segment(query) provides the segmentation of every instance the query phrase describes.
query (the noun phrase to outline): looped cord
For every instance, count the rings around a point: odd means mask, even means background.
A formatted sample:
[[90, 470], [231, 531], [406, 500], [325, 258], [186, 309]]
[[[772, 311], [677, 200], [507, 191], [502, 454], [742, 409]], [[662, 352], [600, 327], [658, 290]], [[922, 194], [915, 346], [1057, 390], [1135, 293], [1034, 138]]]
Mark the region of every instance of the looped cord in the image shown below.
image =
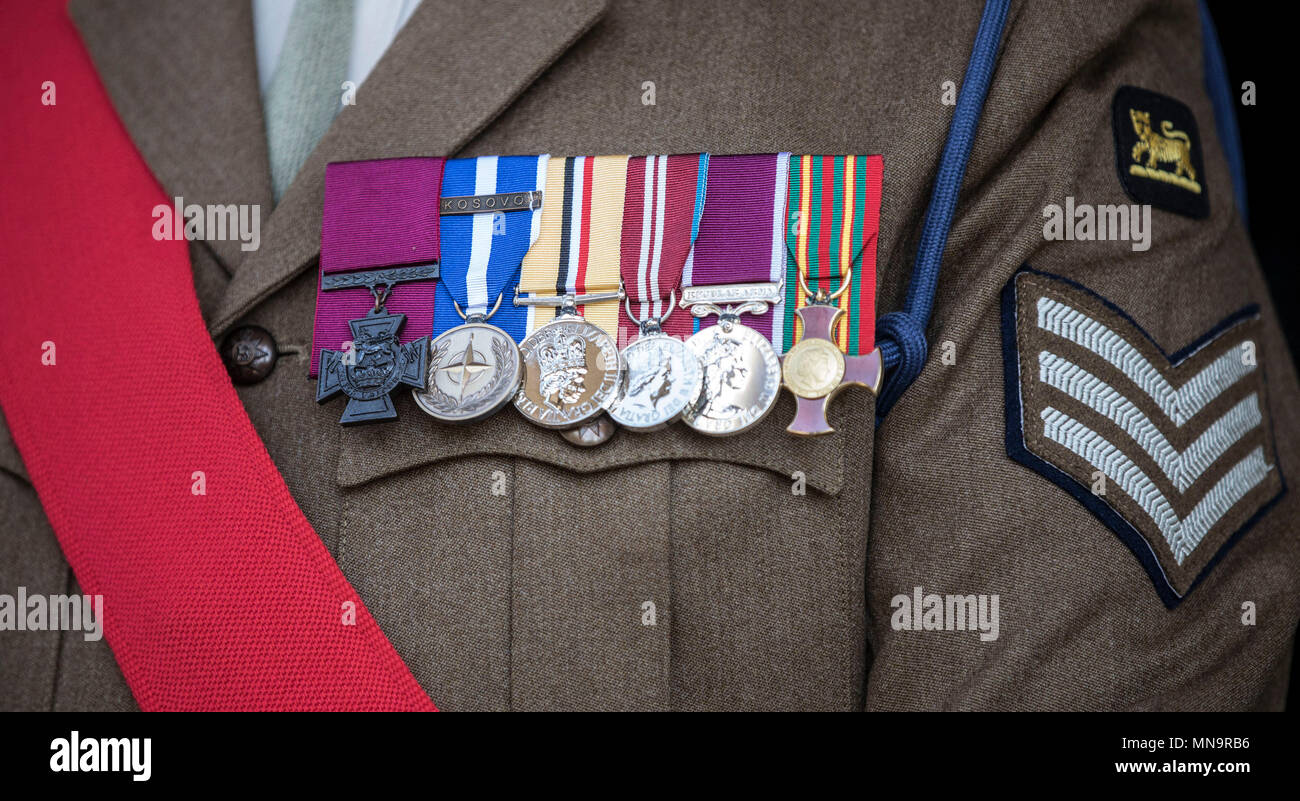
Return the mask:
[[897, 311], [883, 315], [877, 322], [877, 333], [882, 339], [882, 360], [886, 369], [894, 368], [889, 381], [885, 381], [877, 401], [877, 409], [885, 409], [877, 412], [877, 424], [915, 378], [928, 357], [928, 344], [926, 339], [924, 322], [906, 312]]
[[927, 212], [903, 310], [883, 315], [877, 322], [878, 339], [886, 374], [877, 403], [877, 427], [920, 372], [928, 353], [925, 331], [932, 309], [942, 258], [969, 157], [996, 61], [1010, 0], [988, 0], [985, 6], [944, 148]]

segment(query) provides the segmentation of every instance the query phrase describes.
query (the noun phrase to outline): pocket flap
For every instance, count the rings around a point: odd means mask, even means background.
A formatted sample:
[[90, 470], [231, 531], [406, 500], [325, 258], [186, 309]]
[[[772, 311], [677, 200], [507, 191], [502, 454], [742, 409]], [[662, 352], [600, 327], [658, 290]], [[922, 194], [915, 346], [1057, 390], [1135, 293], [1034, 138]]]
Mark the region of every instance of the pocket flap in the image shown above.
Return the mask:
[[[343, 487], [354, 487], [384, 476], [447, 459], [477, 456], [507, 456], [527, 458], [584, 474], [660, 460], [700, 460], [724, 462], [768, 470], [790, 478], [802, 471], [807, 484], [823, 493], [836, 494], [843, 488], [845, 464], [844, 437], [840, 432], [818, 437], [799, 437], [786, 432], [785, 427], [793, 417], [796, 404], [784, 391], [771, 415], [755, 428], [734, 437], [718, 438], [705, 436], [680, 423], [653, 433], [641, 434], [619, 429], [609, 441], [591, 449], [571, 445], [559, 433], [534, 426], [509, 407], [486, 421], [467, 426], [444, 425], [421, 412], [407, 394], [396, 397], [399, 419], [394, 423], [346, 428], [341, 433], [337, 481]], [[871, 398], [866, 392], [856, 391], [844, 394], [832, 407], [832, 425], [872, 425]]]

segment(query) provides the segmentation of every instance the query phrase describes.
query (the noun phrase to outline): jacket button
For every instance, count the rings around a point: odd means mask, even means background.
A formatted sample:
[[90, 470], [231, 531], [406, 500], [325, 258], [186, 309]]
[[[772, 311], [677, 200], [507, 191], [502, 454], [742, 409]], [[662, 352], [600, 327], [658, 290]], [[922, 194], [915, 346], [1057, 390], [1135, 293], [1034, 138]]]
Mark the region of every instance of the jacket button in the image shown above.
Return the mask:
[[231, 331], [222, 342], [220, 354], [228, 373], [235, 384], [248, 385], [259, 383], [273, 371], [278, 355], [276, 344], [270, 332], [258, 326], [242, 326]]

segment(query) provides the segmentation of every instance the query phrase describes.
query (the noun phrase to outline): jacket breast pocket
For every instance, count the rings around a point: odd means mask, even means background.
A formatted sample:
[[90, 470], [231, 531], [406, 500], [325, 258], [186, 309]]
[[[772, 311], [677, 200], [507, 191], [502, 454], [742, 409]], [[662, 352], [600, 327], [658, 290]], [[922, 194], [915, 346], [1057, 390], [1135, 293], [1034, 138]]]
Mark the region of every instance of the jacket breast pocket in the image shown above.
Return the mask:
[[855, 391], [837, 401], [831, 418], [837, 433], [815, 438], [794, 437], [784, 430], [795, 406], [784, 393], [772, 415], [753, 430], [731, 438], [704, 437], [681, 424], [648, 435], [621, 431], [591, 450], [575, 447], [555, 432], [536, 428], [510, 408], [473, 427], [440, 425], [403, 398], [397, 423], [344, 430], [337, 476], [342, 492], [339, 562], [434, 703], [448, 709], [852, 708], [860, 703], [865, 648], [863, 591], [873, 423], [871, 397]]

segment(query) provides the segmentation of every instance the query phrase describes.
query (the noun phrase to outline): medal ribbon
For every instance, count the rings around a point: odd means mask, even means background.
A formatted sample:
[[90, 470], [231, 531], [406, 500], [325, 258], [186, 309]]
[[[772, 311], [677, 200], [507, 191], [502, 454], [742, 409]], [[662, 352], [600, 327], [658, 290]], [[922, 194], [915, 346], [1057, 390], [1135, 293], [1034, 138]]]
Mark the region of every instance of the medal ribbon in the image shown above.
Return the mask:
[[836, 344], [849, 355], [862, 355], [874, 350], [876, 267], [876, 251], [882, 189], [883, 159], [880, 155], [860, 156], [803, 155], [791, 159], [789, 183], [789, 223], [786, 239], [787, 244], [783, 351], [787, 351], [802, 338], [802, 325], [793, 311], [808, 304], [810, 300], [799, 279], [802, 275], [811, 289], [834, 293], [841, 288], [845, 273], [852, 269], [849, 289], [832, 302], [847, 313], [834, 333]]
[[[322, 292], [319, 281], [323, 276], [380, 268], [436, 264], [439, 258], [439, 203], [445, 158], [404, 158], [332, 163], [326, 167], [320, 262], [310, 376], [317, 377], [321, 349], [344, 350], [343, 343], [352, 339], [349, 320], [362, 318], [374, 308], [375, 299], [365, 285]], [[398, 335], [403, 344], [432, 333], [436, 281], [425, 280], [396, 284], [386, 301], [388, 312], [405, 314], [407, 318]]]
[[[538, 296], [552, 296], [617, 290], [620, 278], [620, 249], [629, 156], [614, 156], [549, 158], [539, 237], [523, 260], [520, 285], [521, 291]], [[579, 314], [617, 338], [619, 301], [578, 305]], [[554, 308], [526, 306], [529, 333], [555, 318]]]
[[[623, 286], [639, 319], [664, 317], [671, 294], [678, 289], [685, 264], [698, 231], [704, 204], [709, 155], [705, 154], [632, 157], [628, 162], [626, 199], [624, 205], [621, 252], [621, 272]], [[683, 339], [694, 331], [690, 314], [677, 313], [664, 322], [664, 332]], [[620, 309], [620, 345], [634, 342], [640, 334], [639, 325]]]
[[[682, 286], [781, 281], [785, 274], [785, 218], [790, 154], [779, 154], [713, 156], [709, 158], [706, 200], [695, 243], [688, 258], [682, 281]], [[782, 303], [760, 315], [747, 314], [740, 319], [742, 323], [761, 332], [779, 349], [783, 339], [784, 319]], [[716, 324], [715, 318], [693, 319], [694, 330]]]
[[[489, 322], [505, 331], [518, 342], [527, 334], [527, 308], [511, 303], [524, 256], [536, 241], [541, 229], [542, 210], [524, 207], [520, 210], [483, 212], [475, 214], [444, 214], [440, 219], [441, 276], [435, 302], [433, 334], [440, 334], [462, 323], [452, 301], [466, 314], [490, 312], [503, 292], [507, 294]], [[546, 182], [548, 155], [535, 156], [492, 156], [447, 160], [442, 176], [442, 197], [486, 196], [543, 190]]]

